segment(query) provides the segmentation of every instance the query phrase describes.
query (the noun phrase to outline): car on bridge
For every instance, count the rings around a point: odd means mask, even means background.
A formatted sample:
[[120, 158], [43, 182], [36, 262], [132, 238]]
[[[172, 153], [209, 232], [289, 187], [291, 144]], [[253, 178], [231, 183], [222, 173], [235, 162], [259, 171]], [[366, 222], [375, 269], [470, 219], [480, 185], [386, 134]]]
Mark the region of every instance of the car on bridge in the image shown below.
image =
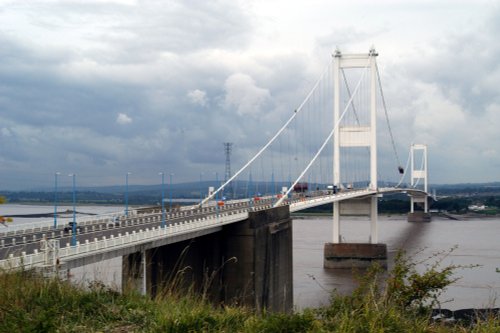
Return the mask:
[[114, 216], [107, 224], [108, 227], [116, 227], [121, 225], [121, 222], [119, 217], [118, 216]]
[[75, 223], [75, 230], [77, 231], [81, 231], [82, 229], [82, 227], [77, 225], [77, 222], [70, 221], [67, 226], [64, 227], [64, 232], [67, 233], [68, 233], [73, 230], [73, 226]]

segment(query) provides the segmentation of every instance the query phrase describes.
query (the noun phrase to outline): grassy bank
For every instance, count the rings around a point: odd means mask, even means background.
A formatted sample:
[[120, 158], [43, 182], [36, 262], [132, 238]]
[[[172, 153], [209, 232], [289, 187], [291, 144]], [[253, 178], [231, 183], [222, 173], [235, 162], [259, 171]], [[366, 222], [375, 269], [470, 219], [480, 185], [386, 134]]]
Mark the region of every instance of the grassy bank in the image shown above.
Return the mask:
[[0, 281], [0, 332], [292, 332], [500, 332], [500, 318], [491, 316], [479, 321], [474, 320], [449, 323], [432, 321], [429, 308], [436, 306], [436, 296], [448, 285], [454, 282], [453, 273], [457, 267], [451, 265], [440, 269], [438, 265], [432, 265], [423, 273], [416, 272], [414, 263], [400, 255], [393, 270], [388, 273], [376, 268], [364, 273], [357, 290], [350, 296], [333, 295], [330, 306], [317, 309], [310, 309], [292, 314], [256, 313], [249, 309], [235, 306], [214, 306], [198, 296], [187, 294], [179, 295], [168, 293], [151, 299], [132, 292], [118, 293], [98, 283], [83, 287], [75, 286], [65, 281], [43, 279], [30, 272], [2, 273]]

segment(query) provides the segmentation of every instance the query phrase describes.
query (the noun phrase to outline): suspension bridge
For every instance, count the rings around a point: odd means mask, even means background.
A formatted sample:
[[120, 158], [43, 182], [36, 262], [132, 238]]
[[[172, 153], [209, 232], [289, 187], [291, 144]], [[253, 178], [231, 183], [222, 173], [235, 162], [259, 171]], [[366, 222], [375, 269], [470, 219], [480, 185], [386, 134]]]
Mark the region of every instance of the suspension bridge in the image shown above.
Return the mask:
[[[0, 267], [4, 269], [38, 269], [55, 274], [64, 270], [116, 257], [123, 257], [124, 279], [132, 279], [143, 292], [154, 292], [158, 282], [165, 279], [165, 272], [174, 269], [187, 244], [192, 248], [193, 255], [187, 260], [204, 267], [209, 263], [218, 268], [223, 258], [237, 258], [238, 264], [230, 265], [224, 270], [225, 296], [238, 294], [252, 279], [254, 298], [248, 302], [254, 305], [274, 308], [289, 305], [291, 289], [291, 213], [326, 204], [333, 204], [333, 234], [330, 243], [325, 244], [325, 267], [344, 267], [346, 262], [351, 266], [357, 258], [364, 262], [386, 258], [386, 246], [378, 243], [377, 216], [377, 198], [390, 193], [405, 193], [411, 197], [409, 221], [428, 221], [427, 146], [420, 144], [411, 144], [406, 165], [402, 167], [390, 121], [377, 62], [377, 53], [373, 48], [367, 54], [344, 54], [336, 50], [321, 76], [297, 108], [286, 114], [270, 115], [271, 119], [282, 117], [282, 125], [243, 166], [217, 188], [212, 188], [196, 206], [166, 209], [163, 197], [161, 208], [127, 210], [119, 215], [106, 215], [74, 219], [70, 225], [37, 224], [13, 226], [0, 232]], [[341, 218], [349, 215], [366, 215], [370, 224], [370, 233], [365, 244], [350, 244], [341, 237]], [[394, 156], [384, 154], [384, 160], [379, 161], [378, 142]], [[385, 130], [377, 131], [378, 119], [385, 120]], [[244, 190], [237, 187], [246, 184]]]

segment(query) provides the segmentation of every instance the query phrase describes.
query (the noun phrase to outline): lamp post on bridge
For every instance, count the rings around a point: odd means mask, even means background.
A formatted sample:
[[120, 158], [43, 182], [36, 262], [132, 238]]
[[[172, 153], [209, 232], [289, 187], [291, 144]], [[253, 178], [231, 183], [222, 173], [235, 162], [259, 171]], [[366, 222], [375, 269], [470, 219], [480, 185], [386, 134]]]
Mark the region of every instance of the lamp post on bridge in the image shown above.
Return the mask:
[[76, 174], [74, 173], [67, 176], [73, 177], [72, 178], [73, 200], [73, 213], [72, 232], [71, 245], [76, 247], [76, 232], [77, 228], [76, 221]]
[[128, 210], [129, 212], [128, 205], [128, 197], [129, 199], [128, 191], [128, 187], [129, 175], [131, 175], [131, 172], [127, 172], [126, 175], [126, 184], [125, 201], [125, 215], [128, 219]]
[[200, 172], [200, 205], [203, 201], [203, 186], [202, 184], [203, 172]]
[[160, 172], [159, 175], [161, 175], [162, 180], [162, 184], [161, 188], [162, 192], [161, 206], [162, 212], [162, 216], [161, 227], [164, 228], [165, 228], [166, 224], [165, 217], [164, 197], [164, 172]]
[[60, 172], [55, 172], [54, 175], [55, 180], [54, 193], [54, 229], [58, 228], [57, 227], [57, 206], [58, 200], [57, 196], [58, 188], [58, 175], [60, 175]]
[[253, 208], [253, 203], [254, 205], [253, 198], [253, 192], [251, 186], [252, 188], [252, 174], [250, 171], [249, 175], [248, 190], [247, 190], [249, 197], [249, 207], [250, 209]]
[[174, 174], [172, 173], [170, 173], [170, 191], [170, 195], [169, 206], [170, 218], [172, 215], [172, 204], [173, 196], [172, 179]]
[[[216, 213], [218, 218], [219, 212], [219, 208], [218, 195], [218, 191], [215, 195], [216, 209]], [[216, 182], [215, 187], [216, 191], [219, 187], [218, 174], [218, 173], [219, 172], [215, 172]]]

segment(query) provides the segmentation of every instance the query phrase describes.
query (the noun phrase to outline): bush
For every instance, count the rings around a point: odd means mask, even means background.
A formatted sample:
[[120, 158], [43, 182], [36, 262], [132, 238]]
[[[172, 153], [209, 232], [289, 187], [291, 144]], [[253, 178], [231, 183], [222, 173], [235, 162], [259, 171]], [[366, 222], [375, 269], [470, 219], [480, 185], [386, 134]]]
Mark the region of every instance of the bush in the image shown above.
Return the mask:
[[[396, 256], [394, 268], [389, 273], [374, 265], [359, 278], [359, 286], [351, 295], [345, 296], [333, 294], [329, 306], [293, 314], [273, 313], [259, 313], [244, 307], [231, 307], [211, 304], [203, 296], [190, 293], [180, 295], [173, 292], [162, 292], [154, 299], [140, 295], [134, 291], [119, 293], [106, 287], [101, 283], [93, 283], [85, 288], [57, 279], [45, 279], [31, 272], [0, 273], [0, 332], [217, 332], [393, 332], [500, 332], [500, 319], [493, 314], [485, 319], [476, 319], [471, 322], [439, 323], [430, 318], [431, 308], [438, 305], [437, 297], [449, 285], [455, 281], [453, 273], [464, 266], [443, 265], [443, 260], [449, 252], [445, 252], [434, 255], [425, 262], [415, 262], [409, 259], [401, 252]], [[416, 266], [424, 263], [425, 271], [418, 273]]]
[[[382, 270], [379, 266], [375, 265], [368, 269], [363, 276], [359, 277], [359, 286], [351, 295], [345, 296], [334, 294], [331, 299], [331, 304], [316, 311], [318, 317], [328, 332], [426, 332], [433, 331], [438, 327], [445, 332], [461, 328], [459, 322], [453, 327], [445, 327], [441, 324], [433, 322], [430, 317], [432, 307], [439, 306], [438, 297], [445, 288], [457, 280], [453, 275], [457, 269], [475, 267], [471, 266], [442, 265], [443, 260], [453, 249], [449, 251], [435, 254], [423, 262], [415, 262], [407, 258], [402, 251], [396, 255], [394, 268], [388, 273]], [[488, 325], [500, 331], [500, 320], [496, 317]], [[418, 264], [423, 264], [425, 269], [421, 274], [416, 269]]]

